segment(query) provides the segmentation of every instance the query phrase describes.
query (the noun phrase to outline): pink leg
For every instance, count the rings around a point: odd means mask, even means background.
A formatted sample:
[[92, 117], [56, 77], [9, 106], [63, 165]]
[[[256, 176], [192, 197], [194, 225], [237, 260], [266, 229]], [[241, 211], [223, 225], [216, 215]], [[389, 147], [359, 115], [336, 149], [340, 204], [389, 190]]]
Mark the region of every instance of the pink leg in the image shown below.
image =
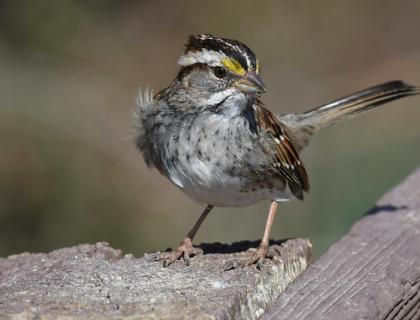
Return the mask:
[[245, 266], [255, 264], [259, 267], [261, 267], [264, 261], [267, 256], [269, 245], [269, 239], [272, 227], [277, 210], [278, 202], [272, 201], [270, 208], [269, 213], [266, 224], [263, 237], [256, 251], [252, 251], [246, 258], [234, 260], [226, 264], [224, 269], [227, 270], [235, 268], [241, 266]]
[[166, 267], [173, 263], [182, 257], [187, 265], [191, 264], [190, 263], [190, 257], [195, 254], [195, 249], [192, 245], [192, 241], [196, 233], [203, 222], [207, 216], [213, 208], [214, 206], [208, 205], [198, 219], [192, 228], [188, 233], [187, 236], [183, 239], [178, 247], [175, 251], [162, 253], [161, 255], [156, 258], [156, 260], [164, 260], [164, 267]]

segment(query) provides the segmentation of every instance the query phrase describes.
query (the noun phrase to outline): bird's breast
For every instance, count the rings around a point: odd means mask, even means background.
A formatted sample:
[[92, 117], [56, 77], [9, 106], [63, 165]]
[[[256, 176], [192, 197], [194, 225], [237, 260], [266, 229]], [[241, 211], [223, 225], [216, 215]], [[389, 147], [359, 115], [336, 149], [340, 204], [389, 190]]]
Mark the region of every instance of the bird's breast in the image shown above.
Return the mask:
[[262, 155], [255, 155], [256, 150], [255, 145], [258, 138], [255, 132], [252, 132], [244, 119], [227, 119], [219, 115], [211, 115], [203, 119], [196, 119], [189, 124], [181, 126], [177, 133], [172, 133], [166, 147], [165, 170], [169, 179], [191, 198], [197, 202], [217, 206], [247, 206], [266, 199], [275, 199], [282, 200], [288, 197], [284, 193], [284, 186], [280, 181], [277, 185], [258, 176], [255, 171], [257, 164], [252, 162]]

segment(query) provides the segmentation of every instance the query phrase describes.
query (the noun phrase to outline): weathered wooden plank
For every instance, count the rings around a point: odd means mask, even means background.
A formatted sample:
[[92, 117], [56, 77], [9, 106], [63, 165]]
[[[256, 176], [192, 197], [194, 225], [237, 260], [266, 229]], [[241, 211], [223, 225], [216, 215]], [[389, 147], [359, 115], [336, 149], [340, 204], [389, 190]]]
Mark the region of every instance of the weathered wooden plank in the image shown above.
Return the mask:
[[365, 217], [355, 224], [349, 233], [336, 243], [283, 293], [272, 307], [267, 310], [262, 319], [266, 320], [271, 319], [338, 319], [342, 320], [351, 319], [420, 319], [420, 168], [404, 182], [382, 197], [374, 208], [367, 213]]
[[230, 245], [213, 244], [201, 246], [207, 254], [195, 257], [188, 266], [178, 263], [162, 269], [162, 262], [149, 262], [149, 257], [138, 259], [114, 249], [103, 243], [61, 249], [47, 254], [21, 254], [0, 260], [0, 319], [7, 319], [113, 319], [255, 319], [284, 289], [293, 280], [307, 267], [310, 256], [310, 244], [308, 240], [295, 239], [271, 245], [281, 253], [279, 260], [269, 263], [260, 271], [252, 267], [224, 272], [222, 266], [241, 251], [259, 244], [255, 242], [243, 242]]
[[[223, 272], [225, 263], [256, 243], [243, 242], [230, 245], [213, 244], [201, 246], [207, 254], [196, 257], [189, 268], [179, 263], [163, 270], [160, 263], [148, 261], [150, 257], [137, 259], [101, 243], [61, 249], [48, 254], [21, 254], [0, 260], [0, 318], [11, 319], [175, 319], [253, 319], [261, 315], [291, 281], [306, 268], [310, 255], [310, 244], [307, 240], [295, 239], [272, 245], [279, 253], [280, 260], [266, 264], [261, 272], [252, 267]], [[263, 319], [420, 319], [420, 169], [402, 184], [384, 196], [372, 210], [351, 229], [350, 233], [335, 244], [282, 294], [273, 306], [263, 314]]]

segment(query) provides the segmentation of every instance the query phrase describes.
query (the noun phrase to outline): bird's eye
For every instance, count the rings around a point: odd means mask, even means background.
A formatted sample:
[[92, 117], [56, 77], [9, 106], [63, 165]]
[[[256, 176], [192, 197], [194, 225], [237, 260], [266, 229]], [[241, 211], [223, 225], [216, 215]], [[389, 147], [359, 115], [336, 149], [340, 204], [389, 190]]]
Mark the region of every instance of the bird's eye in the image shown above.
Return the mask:
[[224, 78], [227, 74], [226, 69], [225, 69], [222, 67], [218, 66], [213, 69], [213, 71], [215, 76], [220, 79]]

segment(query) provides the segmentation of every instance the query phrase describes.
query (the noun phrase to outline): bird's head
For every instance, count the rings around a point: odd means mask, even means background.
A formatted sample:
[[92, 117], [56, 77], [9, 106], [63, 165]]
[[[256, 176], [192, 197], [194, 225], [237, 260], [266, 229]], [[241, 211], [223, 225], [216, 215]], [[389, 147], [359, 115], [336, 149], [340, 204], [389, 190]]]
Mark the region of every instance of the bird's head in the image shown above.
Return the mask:
[[176, 78], [181, 81], [186, 90], [193, 95], [197, 96], [197, 100], [201, 101], [201, 104], [213, 105], [229, 99], [233, 99], [244, 100], [267, 91], [260, 77], [260, 66], [258, 61], [254, 54], [249, 47], [239, 41], [215, 37], [208, 34], [199, 34], [190, 36], [183, 53], [177, 62], [181, 65], [181, 69]]

